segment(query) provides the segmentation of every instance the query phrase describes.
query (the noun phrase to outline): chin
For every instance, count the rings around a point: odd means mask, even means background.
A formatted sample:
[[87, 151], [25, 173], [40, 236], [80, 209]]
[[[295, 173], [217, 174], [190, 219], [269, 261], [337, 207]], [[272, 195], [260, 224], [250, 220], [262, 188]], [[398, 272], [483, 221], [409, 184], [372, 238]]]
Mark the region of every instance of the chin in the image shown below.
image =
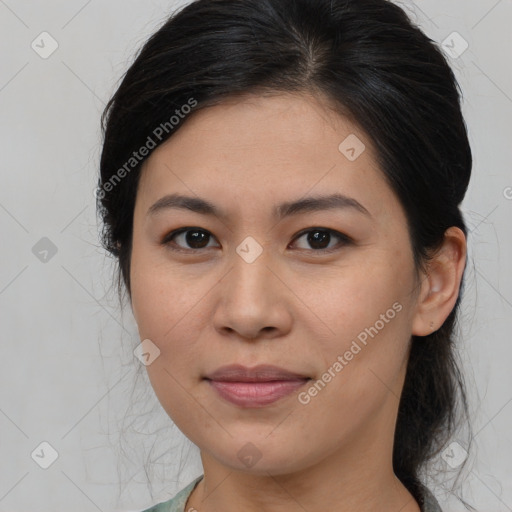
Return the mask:
[[286, 445], [283, 438], [268, 439], [268, 432], [258, 435], [250, 435], [246, 432], [239, 437], [235, 436], [229, 439], [225, 445], [219, 443], [217, 438], [214, 442], [213, 448], [206, 451], [219, 462], [234, 471], [263, 476], [289, 474], [307, 468], [311, 463], [308, 459], [312, 454], [299, 454], [296, 447], [301, 444], [299, 440], [295, 441], [283, 431], [286, 441]]

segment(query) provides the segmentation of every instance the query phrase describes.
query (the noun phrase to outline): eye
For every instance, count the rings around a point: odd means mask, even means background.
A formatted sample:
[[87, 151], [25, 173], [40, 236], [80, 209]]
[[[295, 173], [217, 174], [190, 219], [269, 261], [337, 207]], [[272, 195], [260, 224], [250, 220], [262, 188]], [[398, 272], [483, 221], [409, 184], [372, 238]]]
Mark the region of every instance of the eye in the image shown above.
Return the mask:
[[[161, 243], [167, 246], [172, 250], [187, 252], [204, 249], [210, 247], [220, 247], [208, 243], [212, 241], [213, 236], [209, 231], [196, 227], [184, 227], [173, 231], [166, 235]], [[351, 238], [337, 231], [326, 228], [315, 228], [317, 227], [301, 231], [294, 239], [293, 242], [305, 237], [306, 242], [311, 247], [300, 247], [298, 248], [310, 251], [328, 253], [336, 251], [341, 247], [353, 243]], [[330, 243], [337, 240], [334, 246]]]
[[[205, 230], [195, 227], [185, 227], [173, 231], [166, 235], [162, 242], [163, 245], [170, 246], [171, 250], [184, 251], [190, 251], [202, 249], [213, 246], [208, 246], [208, 242], [212, 239], [212, 234]], [[181, 244], [176, 242], [180, 240]]]
[[[329, 253], [339, 249], [341, 247], [353, 243], [351, 238], [337, 231], [325, 228], [318, 228], [314, 227], [300, 232], [294, 239], [294, 241], [300, 240], [301, 238], [306, 237], [306, 243], [310, 245], [313, 248], [302, 247], [302, 249], [319, 252], [320, 251]], [[337, 238], [338, 243], [330, 247], [329, 244], [334, 240], [335, 242]]]

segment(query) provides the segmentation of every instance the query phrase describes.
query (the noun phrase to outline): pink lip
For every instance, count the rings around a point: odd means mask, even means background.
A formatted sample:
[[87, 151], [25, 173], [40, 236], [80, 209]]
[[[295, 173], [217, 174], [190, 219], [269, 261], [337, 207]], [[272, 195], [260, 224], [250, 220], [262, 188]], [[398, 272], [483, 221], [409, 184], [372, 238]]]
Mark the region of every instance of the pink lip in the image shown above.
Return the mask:
[[205, 378], [221, 397], [230, 402], [242, 407], [262, 407], [274, 402], [298, 389], [308, 381], [309, 377], [299, 374], [271, 365], [260, 365], [250, 368], [239, 365], [222, 366]]

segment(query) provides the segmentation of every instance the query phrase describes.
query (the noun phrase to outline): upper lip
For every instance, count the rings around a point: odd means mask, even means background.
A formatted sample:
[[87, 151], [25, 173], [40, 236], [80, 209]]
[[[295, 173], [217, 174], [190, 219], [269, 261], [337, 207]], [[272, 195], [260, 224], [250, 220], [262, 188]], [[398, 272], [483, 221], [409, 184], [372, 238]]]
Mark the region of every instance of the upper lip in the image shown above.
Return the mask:
[[250, 368], [237, 364], [221, 366], [213, 372], [205, 376], [206, 379], [217, 381], [246, 382], [264, 382], [282, 380], [290, 380], [305, 379], [309, 378], [308, 376], [290, 371], [276, 366], [262, 364]]

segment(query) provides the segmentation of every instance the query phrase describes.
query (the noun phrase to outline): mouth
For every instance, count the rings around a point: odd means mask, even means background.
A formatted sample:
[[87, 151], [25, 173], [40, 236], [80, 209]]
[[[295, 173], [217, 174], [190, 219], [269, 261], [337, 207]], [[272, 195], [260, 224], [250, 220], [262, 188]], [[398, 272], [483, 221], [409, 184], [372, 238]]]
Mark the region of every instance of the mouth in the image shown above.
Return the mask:
[[263, 407], [289, 395], [306, 384], [311, 378], [305, 375], [270, 365], [260, 365], [252, 368], [248, 368], [240, 365], [231, 365], [221, 367], [204, 378], [220, 397], [227, 401], [240, 407], [253, 408]]

